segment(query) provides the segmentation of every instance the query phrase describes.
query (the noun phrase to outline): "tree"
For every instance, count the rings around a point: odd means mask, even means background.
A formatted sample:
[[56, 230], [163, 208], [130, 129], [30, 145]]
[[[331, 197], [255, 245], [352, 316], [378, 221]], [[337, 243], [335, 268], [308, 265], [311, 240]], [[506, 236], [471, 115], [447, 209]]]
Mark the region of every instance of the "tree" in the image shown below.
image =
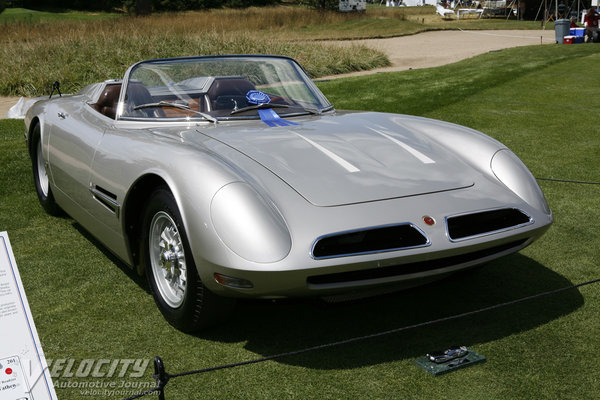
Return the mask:
[[109, 11], [116, 7], [120, 7], [124, 0], [96, 0], [92, 2], [88, 0], [23, 0], [21, 1], [12, 1], [14, 7], [22, 7], [30, 9], [59, 10], [67, 9], [80, 10], [100, 10]]
[[135, 11], [136, 15], [150, 15], [152, 10], [152, 4], [151, 0], [136, 0], [136, 2]]

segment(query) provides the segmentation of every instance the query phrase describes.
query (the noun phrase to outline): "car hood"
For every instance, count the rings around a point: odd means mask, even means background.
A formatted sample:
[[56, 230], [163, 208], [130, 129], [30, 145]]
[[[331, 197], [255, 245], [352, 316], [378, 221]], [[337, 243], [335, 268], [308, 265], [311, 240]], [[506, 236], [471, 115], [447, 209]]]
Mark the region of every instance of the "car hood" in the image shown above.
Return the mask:
[[260, 164], [280, 178], [311, 203], [318, 206], [335, 206], [425, 194], [468, 187], [473, 185], [476, 171], [458, 157], [422, 132], [415, 130], [403, 122], [412, 117], [378, 113], [339, 113], [335, 115], [292, 119], [299, 124], [280, 127], [270, 127], [258, 120], [242, 125], [237, 123], [230, 126], [225, 123], [206, 129], [198, 129], [205, 135], [229, 146]]

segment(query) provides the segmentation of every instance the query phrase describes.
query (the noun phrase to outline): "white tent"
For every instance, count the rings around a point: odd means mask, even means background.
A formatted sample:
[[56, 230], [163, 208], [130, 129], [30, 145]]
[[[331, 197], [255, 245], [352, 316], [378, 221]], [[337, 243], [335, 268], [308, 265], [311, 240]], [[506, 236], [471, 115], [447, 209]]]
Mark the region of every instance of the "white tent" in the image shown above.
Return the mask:
[[[437, 4], [439, 0], [402, 0], [402, 5], [409, 6], [416, 6], [431, 5], [435, 5]], [[399, 2], [400, 1], [396, 0], [395, 2], [396, 6]]]

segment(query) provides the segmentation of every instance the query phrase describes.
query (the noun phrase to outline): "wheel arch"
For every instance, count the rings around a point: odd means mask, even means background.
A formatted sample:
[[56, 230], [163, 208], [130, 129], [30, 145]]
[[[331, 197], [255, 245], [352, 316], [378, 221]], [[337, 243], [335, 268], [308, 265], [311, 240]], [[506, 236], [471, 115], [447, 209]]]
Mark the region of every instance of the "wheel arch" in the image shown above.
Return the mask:
[[139, 178], [132, 186], [128, 193], [122, 210], [124, 230], [130, 255], [138, 274], [143, 275], [144, 271], [141, 265], [140, 252], [143, 211], [148, 198], [155, 189], [161, 186], [165, 187], [172, 191], [166, 180], [162, 177], [154, 173], [149, 173]]
[[[229, 183], [242, 180], [237, 173], [218, 160], [211, 157], [198, 157], [198, 151], [178, 152], [178, 166], [183, 166], [185, 173], [178, 173], [178, 169], [170, 165], [161, 163], [141, 173], [129, 187], [123, 201], [121, 211], [121, 218], [122, 230], [132, 265], [137, 269], [138, 273], [143, 274], [142, 258], [140, 253], [143, 235], [142, 230], [144, 216], [147, 202], [155, 189], [162, 186], [168, 189], [174, 198], [190, 243], [197, 267], [202, 264], [206, 248], [214, 248], [208, 243], [212, 240], [219, 240], [205, 230], [197, 227], [205, 225], [197, 221], [209, 222], [210, 218], [208, 212], [210, 205], [215, 193], [221, 188]], [[187, 224], [191, 221], [196, 221], [193, 225]]]
[[32, 158], [33, 151], [32, 136], [35, 128], [38, 124], [40, 127], [40, 135], [43, 135], [43, 131], [41, 122], [39, 117], [35, 116], [31, 121], [28, 128], [27, 133], [27, 146], [30, 158], [31, 156]]

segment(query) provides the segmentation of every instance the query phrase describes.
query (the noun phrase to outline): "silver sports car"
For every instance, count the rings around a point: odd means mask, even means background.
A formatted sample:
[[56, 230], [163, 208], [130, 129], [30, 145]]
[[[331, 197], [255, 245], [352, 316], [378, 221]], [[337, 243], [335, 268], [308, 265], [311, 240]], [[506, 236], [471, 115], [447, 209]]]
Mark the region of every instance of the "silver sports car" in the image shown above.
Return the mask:
[[300, 296], [344, 296], [419, 284], [521, 250], [542, 235], [554, 220], [535, 178], [515, 154], [497, 141], [472, 129], [431, 119], [385, 113], [336, 111], [294, 59], [276, 56], [244, 55], [146, 60], [129, 67], [122, 80], [110, 80], [85, 87], [78, 94], [37, 101], [26, 113], [26, 140], [31, 155], [36, 189], [43, 208], [52, 215], [65, 211], [128, 265], [146, 275], [159, 309], [171, 324], [184, 331], [196, 331], [217, 321], [238, 297], [273, 298]]

